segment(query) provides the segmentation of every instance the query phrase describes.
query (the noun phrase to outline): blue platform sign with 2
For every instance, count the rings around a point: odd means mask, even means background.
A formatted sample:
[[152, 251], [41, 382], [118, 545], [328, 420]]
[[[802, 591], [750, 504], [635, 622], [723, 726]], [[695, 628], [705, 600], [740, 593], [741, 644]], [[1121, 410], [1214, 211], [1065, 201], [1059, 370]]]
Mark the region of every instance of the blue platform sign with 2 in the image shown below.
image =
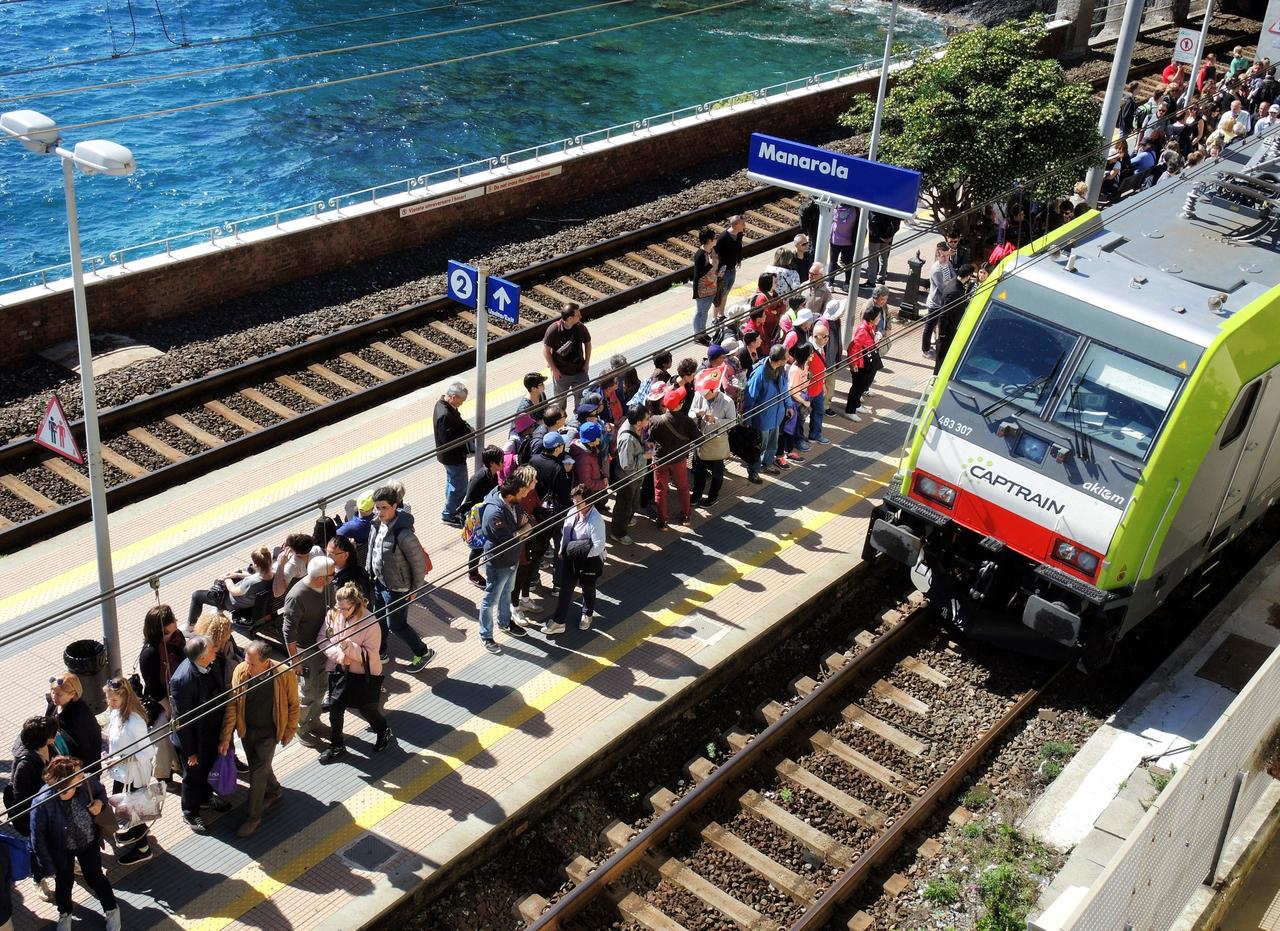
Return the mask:
[[[518, 323], [520, 289], [519, 285], [496, 276], [489, 276], [487, 280], [485, 306], [488, 311], [512, 324]], [[477, 304], [478, 272], [474, 266], [454, 260], [449, 260], [447, 272], [447, 297], [475, 310]]]
[[793, 190], [819, 195], [827, 195], [838, 201], [907, 219], [914, 217], [917, 207], [921, 176], [918, 172], [763, 134], [757, 133], [751, 136], [748, 166], [749, 176]]

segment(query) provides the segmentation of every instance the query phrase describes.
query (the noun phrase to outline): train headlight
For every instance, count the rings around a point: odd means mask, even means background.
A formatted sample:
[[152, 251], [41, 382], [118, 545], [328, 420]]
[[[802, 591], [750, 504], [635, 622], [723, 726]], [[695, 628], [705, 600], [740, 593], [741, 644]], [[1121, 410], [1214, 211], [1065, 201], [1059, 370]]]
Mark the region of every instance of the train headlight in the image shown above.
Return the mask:
[[1101, 557], [1094, 553], [1084, 549], [1074, 542], [1061, 538], [1057, 538], [1053, 546], [1052, 555], [1053, 560], [1078, 571], [1091, 579], [1096, 576], [1100, 565]]
[[919, 494], [936, 502], [949, 509], [953, 507], [956, 499], [956, 489], [926, 475], [918, 474], [915, 483], [915, 489]]

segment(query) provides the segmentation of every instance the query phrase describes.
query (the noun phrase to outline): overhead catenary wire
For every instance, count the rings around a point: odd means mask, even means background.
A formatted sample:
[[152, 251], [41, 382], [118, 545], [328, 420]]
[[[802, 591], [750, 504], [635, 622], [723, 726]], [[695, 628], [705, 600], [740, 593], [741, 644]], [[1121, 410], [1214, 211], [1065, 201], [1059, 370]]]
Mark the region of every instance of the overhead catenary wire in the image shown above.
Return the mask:
[[211, 75], [257, 67], [268, 66], [429, 40], [472, 32], [504, 27], [632, 3], [636, 0], [603, 0], [592, 4], [538, 13], [505, 20], [473, 24], [397, 38], [372, 41], [346, 46], [296, 53], [264, 59], [215, 65], [176, 72], [119, 79], [114, 81], [0, 97], [0, 104], [100, 91], [127, 86], [131, 87], [158, 82]]
[[532, 50], [688, 17], [740, 5], [749, 0], [723, 0], [715, 4], [629, 23], [621, 24], [490, 50], [378, 71], [272, 90], [195, 102], [176, 106], [106, 118], [59, 125], [46, 131], [62, 133], [79, 129], [116, 124], [205, 109], [342, 86], [360, 82]]
[[[308, 32], [363, 24], [376, 21], [487, 3], [492, 0], [456, 0], [452, 2], [400, 11], [251, 34], [223, 37], [188, 43], [182, 50], [192, 50]], [[159, 54], [171, 54], [176, 50], [171, 47], [162, 47], [69, 61], [57, 62], [0, 72], [0, 78], [72, 68]], [[6, 3], [29, 2], [29, 0], [0, 0], [0, 5]], [[132, 16], [132, 0], [127, 1]]]
[[[322, 643], [330, 643], [332, 638], [326, 638], [299, 651], [281, 663], [277, 663], [271, 676], [248, 682], [238, 690], [228, 690], [188, 713], [175, 718], [170, 724], [120, 748], [117, 753], [79, 771], [53, 787], [68, 784], [82, 774], [97, 775], [115, 761], [131, 756], [139, 750], [167, 738], [172, 729], [186, 726], [224, 709], [239, 695], [272, 682], [282, 669], [294, 669], [323, 654]], [[464, 564], [445, 571], [443, 580], [427, 583], [385, 607], [385, 611], [408, 605], [446, 584], [461, 578], [469, 568]], [[892, 345], [896, 340], [913, 334], [928, 321], [952, 310], [954, 305], [947, 305], [907, 325], [897, 327], [893, 334], [885, 336], [877, 345]], [[990, 279], [979, 288], [994, 289], [998, 280], [1015, 277], [1031, 266], [1054, 256], [1057, 250], [1046, 249], [1010, 266], [1010, 270], [999, 279]], [[1116, 216], [1123, 216], [1176, 189], [1173, 185], [1131, 198], [1131, 202], [1117, 209]], [[709, 436], [704, 434], [655, 461], [653, 465], [664, 465], [685, 459]], [[714, 436], [782, 401], [780, 397], [763, 403], [757, 407], [742, 411], [734, 421], [720, 426], [710, 435]], [[377, 612], [370, 611], [367, 617], [340, 637], [338, 642], [379, 622]], [[571, 515], [577, 505], [570, 505], [545, 519], [553, 528]], [[524, 537], [517, 537], [488, 551], [502, 553], [524, 544]], [[855, 357], [851, 354], [825, 371], [836, 372], [852, 366]], [[639, 471], [610, 487], [615, 488], [633, 481], [644, 481], [645, 471]], [[812, 285], [807, 283], [776, 298], [782, 300], [806, 290]], [[592, 503], [606, 498], [610, 489], [587, 496]], [[805, 388], [819, 380], [817, 376], [809, 376], [797, 388]], [[977, 293], [965, 295], [953, 303], [967, 305]], [[10, 814], [6, 812], [0, 826], [12, 820]], [[688, 340], [681, 340], [676, 345], [682, 345]]]
[[[62, 608], [52, 614], [18, 627], [0, 628], [0, 647], [7, 646], [24, 638], [35, 630], [49, 628], [99, 604], [107, 597], [114, 597], [158, 579], [164, 575], [186, 568], [204, 558], [205, 553], [197, 552], [172, 561], [149, 571], [146, 575], [123, 581], [118, 580], [113, 590], [88, 596]], [[326, 499], [314, 500], [278, 516], [243, 526], [212, 544], [218, 547], [231, 547], [262, 536], [319, 509], [323, 511], [329, 501], [354, 493], [377, 481], [377, 476], [370, 472], [330, 491]], [[911, 233], [897, 245], [908, 245], [935, 234], [937, 227], [953, 224], [970, 216], [982, 213], [988, 205], [985, 201], [946, 219]], [[401, 468], [412, 468], [433, 460], [437, 453], [476, 439], [474, 435], [440, 449], [430, 448], [425, 452], [408, 458], [401, 464]], [[1090, 165], [1096, 157], [1109, 151], [1112, 143], [1105, 143], [1082, 153], [1073, 161], [1076, 166]], [[859, 272], [850, 265], [835, 267], [824, 279], [832, 282], [848, 268], [855, 274]], [[1033, 186], [1055, 174], [1057, 170], [1050, 170], [1026, 180], [1024, 186]], [[1016, 185], [1003, 192], [996, 200], [1013, 196], [1020, 192], [1020, 186]], [[513, 423], [515, 414], [489, 425], [491, 429]], [[685, 344], [688, 340], [682, 338], [663, 348], [673, 350]], [[1140, 130], [1134, 130], [1124, 139], [1139, 135]]]

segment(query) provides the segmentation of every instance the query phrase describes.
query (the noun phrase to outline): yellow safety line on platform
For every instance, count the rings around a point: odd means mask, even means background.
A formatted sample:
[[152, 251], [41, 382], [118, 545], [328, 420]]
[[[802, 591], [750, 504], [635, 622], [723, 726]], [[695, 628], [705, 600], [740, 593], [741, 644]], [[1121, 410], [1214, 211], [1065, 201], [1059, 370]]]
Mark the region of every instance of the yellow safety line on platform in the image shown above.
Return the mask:
[[[181, 927], [201, 931], [216, 931], [233, 922], [431, 788], [562, 699], [657, 634], [703, 608], [707, 596], [714, 597], [841, 515], [888, 482], [897, 464], [890, 464], [878, 471], [853, 492], [838, 486], [784, 520], [799, 520], [799, 526], [790, 533], [761, 532], [720, 561], [721, 572], [713, 579], [688, 580], [675, 590], [700, 593], [696, 600], [686, 595], [670, 608], [642, 609], [638, 614], [650, 616], [628, 638], [611, 642], [597, 658], [576, 652], [538, 675], [495, 704], [514, 703], [519, 707], [501, 720], [491, 724], [484, 711], [380, 780], [392, 790], [369, 784], [302, 831], [220, 884], [250, 887], [229, 904], [218, 903], [218, 886], [183, 907], [199, 917], [172, 916]], [[281, 863], [270, 863], [271, 853], [295, 851], [301, 842], [304, 851]], [[840, 492], [844, 495], [828, 508], [822, 502]], [[452, 752], [445, 747], [450, 744], [462, 745]], [[432, 752], [440, 755], [425, 760], [421, 758]]]
[[[170, 547], [185, 535], [208, 531], [260, 512], [264, 506], [281, 500], [404, 447], [431, 433], [434, 421], [428, 416], [391, 433], [297, 473], [168, 526], [162, 531], [120, 548], [112, 548], [117, 573], [137, 565]], [[96, 583], [96, 562], [87, 562], [0, 600], [0, 624], [40, 607], [45, 601]], [[669, 332], [683, 319], [688, 320], [692, 312], [691, 306], [644, 326], [593, 351], [593, 356], [603, 358]], [[491, 408], [515, 399], [524, 394], [522, 381], [514, 381], [487, 392]], [[745, 296], [750, 289], [745, 287], [734, 289], [733, 296]], [[473, 409], [473, 400], [467, 400], [465, 408]]]

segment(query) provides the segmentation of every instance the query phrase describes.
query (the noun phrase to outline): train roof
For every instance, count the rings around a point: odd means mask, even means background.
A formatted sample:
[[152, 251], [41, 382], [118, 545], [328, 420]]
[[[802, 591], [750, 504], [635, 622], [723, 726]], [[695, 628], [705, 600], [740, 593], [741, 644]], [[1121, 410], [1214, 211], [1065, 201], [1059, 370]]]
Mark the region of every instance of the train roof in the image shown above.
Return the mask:
[[[1272, 178], [1280, 172], [1263, 148], [1274, 148], [1280, 155], [1280, 129], [1261, 139], [1253, 138], [1171, 181], [1137, 193], [1089, 219], [1066, 236], [1076, 261], [1069, 263], [1065, 249], [1051, 260], [1020, 262], [1013, 277], [1069, 296], [1206, 348], [1217, 338], [1223, 321], [1280, 283], [1280, 184], [1269, 190], [1267, 180], [1258, 180], [1259, 189], [1225, 172], [1257, 177], [1257, 164], [1262, 161]], [[1181, 216], [1190, 193], [1204, 181], [1214, 184], [1209, 190], [1227, 196], [1199, 196], [1192, 218]], [[1265, 224], [1270, 213], [1272, 226], [1264, 233], [1245, 239], [1235, 238]], [[1223, 180], [1232, 188], [1216, 187]]]

